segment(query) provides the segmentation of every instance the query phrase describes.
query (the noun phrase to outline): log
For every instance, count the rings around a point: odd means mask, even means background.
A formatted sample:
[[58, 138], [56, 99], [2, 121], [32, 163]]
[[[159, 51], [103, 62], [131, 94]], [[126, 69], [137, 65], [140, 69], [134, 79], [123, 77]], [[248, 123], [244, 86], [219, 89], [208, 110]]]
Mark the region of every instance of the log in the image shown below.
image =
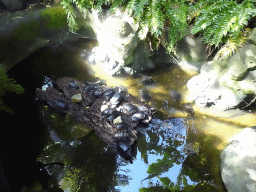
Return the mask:
[[131, 158], [131, 150], [137, 138], [137, 133], [135, 129], [139, 123], [149, 124], [156, 111], [155, 109], [145, 104], [128, 93], [123, 91], [118, 87], [112, 88], [99, 83], [81, 82], [76, 79], [67, 77], [63, 77], [56, 80], [53, 87], [48, 87], [46, 90], [36, 89], [37, 98], [47, 103], [51, 108], [70, 115], [74, 117], [81, 122], [92, 128], [95, 132], [113, 151], [117, 152], [122, 156], [128, 159]]

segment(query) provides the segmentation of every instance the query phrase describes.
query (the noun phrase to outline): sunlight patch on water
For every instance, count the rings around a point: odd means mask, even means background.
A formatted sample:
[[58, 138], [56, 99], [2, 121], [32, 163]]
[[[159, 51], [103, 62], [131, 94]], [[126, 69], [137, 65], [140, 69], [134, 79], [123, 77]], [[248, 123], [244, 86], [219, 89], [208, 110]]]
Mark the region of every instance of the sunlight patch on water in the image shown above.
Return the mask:
[[207, 116], [203, 116], [200, 118], [196, 118], [194, 124], [196, 128], [198, 131], [216, 138], [216, 139], [211, 142], [212, 146], [219, 150], [220, 150], [224, 149], [229, 142], [231, 138], [242, 130], [242, 127], [240, 127], [234, 124], [228, 124], [225, 122], [216, 121], [216, 120], [205, 117]]
[[221, 111], [217, 109], [211, 108], [201, 108], [196, 105], [194, 105], [193, 108], [197, 113], [199, 115], [205, 115], [211, 117], [209, 118], [214, 118], [218, 121], [224, 121], [228, 123], [232, 123], [237, 125], [238, 126], [248, 127], [253, 126], [256, 124], [256, 113], [254, 112], [247, 112], [240, 110], [233, 109], [226, 111]]

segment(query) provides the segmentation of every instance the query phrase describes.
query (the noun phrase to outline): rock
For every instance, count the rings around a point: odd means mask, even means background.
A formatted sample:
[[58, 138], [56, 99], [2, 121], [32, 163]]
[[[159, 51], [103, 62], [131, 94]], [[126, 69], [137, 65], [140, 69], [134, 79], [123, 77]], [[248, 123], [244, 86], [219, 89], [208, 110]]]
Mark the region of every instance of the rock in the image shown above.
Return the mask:
[[6, 8], [10, 11], [18, 11], [22, 9], [23, 7], [24, 9], [25, 3], [23, 0], [2, 0], [2, 2]]
[[246, 45], [238, 50], [230, 59], [226, 65], [227, 65], [227, 70], [226, 68], [225, 73], [223, 79], [227, 78], [226, 79], [228, 80], [231, 79], [236, 81], [240, 81], [244, 79], [248, 74], [250, 70], [254, 70], [254, 69], [256, 65], [256, 45], [248, 44], [246, 44]]
[[248, 38], [248, 41], [252, 44], [256, 45], [256, 28], [254, 28], [251, 34]]
[[[230, 80], [228, 83], [226, 79], [222, 81], [222, 78], [218, 77], [220, 76], [208, 62], [207, 67], [204, 67], [202, 71], [199, 75], [195, 76], [188, 81], [187, 86], [190, 94], [188, 98], [190, 98], [190, 102], [195, 101], [196, 104], [201, 107], [213, 107], [222, 110], [226, 110], [231, 109], [236, 107], [242, 103], [246, 97], [246, 94]], [[246, 105], [242, 105], [241, 108]]]
[[77, 103], [81, 102], [82, 100], [82, 96], [79, 92], [79, 94], [76, 94], [71, 97], [72, 102]]
[[127, 67], [130, 67], [133, 71], [138, 72], [140, 72], [148, 70], [155, 68], [155, 66], [154, 62], [150, 58], [153, 54], [150, 50], [149, 44], [147, 40], [142, 40], [144, 41], [139, 41], [137, 46], [135, 50], [133, 52], [133, 62]]
[[93, 53], [89, 59], [92, 63], [100, 65], [108, 74], [113, 75], [132, 74], [135, 72], [142, 71], [154, 68], [154, 64], [149, 57], [152, 55], [149, 44], [147, 40], [140, 41], [138, 37], [138, 33], [139, 25], [134, 20], [132, 16], [126, 12], [122, 11], [122, 9], [117, 9], [114, 14], [108, 10], [103, 14], [99, 14], [98, 11], [93, 10], [91, 14], [88, 14], [88, 21], [86, 24], [91, 26], [97, 36], [97, 39], [99, 43], [99, 46], [93, 49]]
[[256, 86], [255, 82], [256, 74], [256, 30], [255, 28], [250, 36], [249, 36], [247, 44], [240, 48], [229, 58], [224, 60], [218, 60], [219, 55], [217, 54], [213, 60], [214, 61], [207, 62], [202, 65], [199, 75], [195, 76], [188, 81], [187, 86], [189, 90], [189, 95], [188, 97], [190, 102], [195, 101], [195, 103], [201, 107], [211, 107], [216, 108], [222, 110], [227, 110], [235, 108], [239, 108], [242, 109], [246, 107], [253, 101], [250, 96], [256, 93]]
[[256, 164], [255, 166], [256, 158], [256, 131], [254, 126], [250, 128], [246, 128], [232, 138], [229, 144], [221, 153], [221, 173], [222, 179], [226, 187], [229, 192], [256, 192]]
[[182, 68], [186, 70], [193, 71], [200, 71], [200, 69], [202, 65], [206, 60], [208, 56], [208, 54], [206, 51], [206, 45], [203, 43], [202, 38], [198, 37], [193, 37], [192, 35], [188, 35], [180, 41], [177, 46], [175, 55], [177, 58], [178, 62], [177, 64]]
[[[46, 8], [42, 5], [39, 6], [41, 7], [33, 6], [28, 10], [25, 10], [4, 15], [1, 15], [0, 21], [1, 25], [0, 30], [0, 39], [1, 55], [1, 59], [0, 64], [4, 66], [8, 70], [16, 64], [22, 60], [26, 58], [32, 53], [38, 49], [45, 47], [45, 46], [54, 44], [64, 40], [67, 41], [73, 39], [77, 39], [77, 34], [70, 33], [68, 27], [66, 20], [66, 14], [65, 10], [59, 7], [52, 7]], [[90, 31], [88, 27], [83, 30], [79, 31], [79, 35], [90, 38], [95, 38], [95, 34]], [[15, 0], [4, 0], [3, 2], [11, 3]]]

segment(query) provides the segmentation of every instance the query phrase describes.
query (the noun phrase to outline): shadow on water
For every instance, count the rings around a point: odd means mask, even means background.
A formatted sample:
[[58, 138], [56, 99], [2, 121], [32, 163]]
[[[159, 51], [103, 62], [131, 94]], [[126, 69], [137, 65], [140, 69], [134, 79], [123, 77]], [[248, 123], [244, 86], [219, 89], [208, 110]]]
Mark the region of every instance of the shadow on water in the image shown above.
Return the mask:
[[[224, 191], [219, 174], [219, 150], [211, 145], [215, 143], [222, 143], [222, 138], [214, 136], [207, 135], [198, 128], [208, 121], [200, 121], [199, 116], [178, 118], [170, 117], [173, 111], [179, 109], [180, 105], [168, 99], [168, 95], [171, 88], [182, 92], [187, 81], [191, 76], [187, 75], [176, 66], [162, 66], [159, 70], [150, 71], [145, 74], [151, 76], [156, 84], [146, 85], [140, 85], [137, 78], [122, 79], [116, 83], [122, 82], [136, 97], [139, 89], [146, 88], [152, 98], [150, 102], [162, 115], [157, 116], [148, 127], [141, 126], [137, 127], [138, 137], [134, 155], [135, 159], [132, 163], [115, 154], [111, 153], [105, 143], [87, 127], [68, 116], [58, 113], [39, 103], [34, 96], [35, 88], [40, 88], [50, 86], [52, 81], [60, 77], [74, 77], [82, 81], [94, 81], [105, 78], [95, 72], [90, 71], [90, 64], [85, 62], [91, 50], [98, 42], [87, 39], [77, 39], [79, 40], [51, 45], [34, 52], [30, 57], [24, 60], [11, 69], [7, 74], [24, 87], [25, 93], [20, 96], [9, 94], [2, 100], [14, 110], [15, 116], [2, 114], [8, 141], [4, 140], [2, 135], [1, 146], [5, 146], [1, 155], [2, 162], [9, 171], [5, 171], [10, 186], [17, 186], [14, 191], [25, 184], [29, 185], [35, 181], [36, 160], [44, 163], [61, 162], [66, 166], [50, 166], [44, 169], [54, 177], [63, 190], [68, 191], [136, 191]], [[24, 177], [24, 173], [29, 176]]]

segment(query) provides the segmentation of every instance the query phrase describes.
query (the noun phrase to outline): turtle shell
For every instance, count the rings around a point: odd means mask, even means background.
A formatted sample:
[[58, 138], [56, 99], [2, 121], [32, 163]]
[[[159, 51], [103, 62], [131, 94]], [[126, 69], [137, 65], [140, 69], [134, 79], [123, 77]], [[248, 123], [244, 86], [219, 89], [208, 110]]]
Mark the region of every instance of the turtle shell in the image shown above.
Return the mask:
[[129, 115], [130, 115], [136, 112], [137, 110], [137, 108], [133, 105], [130, 103], [126, 103], [122, 105], [121, 108], [122, 113]]
[[110, 104], [113, 105], [117, 105], [121, 102], [122, 98], [122, 94], [120, 93], [115, 93], [110, 100]]
[[133, 121], [137, 121], [141, 120], [145, 118], [145, 113], [141, 112], [138, 112], [136, 113], [131, 116], [131, 120]]

